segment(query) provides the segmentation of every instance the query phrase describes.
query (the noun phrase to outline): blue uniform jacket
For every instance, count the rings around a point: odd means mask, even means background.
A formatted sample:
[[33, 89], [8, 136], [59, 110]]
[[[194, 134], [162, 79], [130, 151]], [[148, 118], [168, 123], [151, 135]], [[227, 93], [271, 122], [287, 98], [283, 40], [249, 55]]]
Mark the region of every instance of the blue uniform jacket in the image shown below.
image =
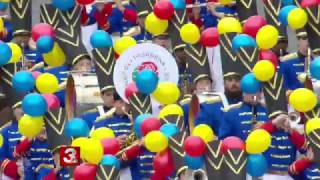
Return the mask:
[[311, 180], [320, 179], [320, 169], [319, 165], [315, 164], [313, 164], [313, 165], [306, 169], [303, 173], [300, 179], [301, 180]]
[[148, 42], [146, 41], [151, 41], [152, 39], [152, 35], [145, 30], [146, 29], [141, 29], [141, 30], [140, 34], [134, 36], [133, 38], [139, 43]]
[[136, 159], [135, 164], [132, 164], [131, 168], [132, 178], [134, 180], [139, 180], [150, 179], [150, 177], [154, 174], [153, 165], [153, 160], [156, 154], [148, 151], [149, 150], [143, 149], [143, 153], [139, 156]]
[[[122, 37], [122, 35], [123, 33], [127, 31], [132, 27], [136, 25], [135, 23], [129, 22], [125, 19], [122, 12], [116, 7], [114, 7], [112, 11], [110, 18], [109, 16], [110, 29], [107, 31], [111, 34], [113, 33], [117, 33], [119, 32]], [[128, 4], [124, 6], [126, 8], [135, 10], [135, 6], [132, 4]]]
[[18, 142], [21, 140], [22, 136], [19, 132], [18, 129], [18, 122], [15, 120], [13, 120], [11, 124], [2, 129], [1, 133], [3, 137], [3, 144], [1, 148], [0, 149], [0, 162], [6, 159], [13, 160], [14, 160], [13, 153]]
[[121, 135], [130, 135], [132, 131], [132, 123], [128, 116], [124, 115], [121, 116], [114, 113], [111, 115], [101, 119], [102, 118], [98, 118], [95, 122], [94, 125], [94, 129], [97, 129], [102, 127], [106, 127], [112, 129], [114, 132], [116, 137], [120, 136]]

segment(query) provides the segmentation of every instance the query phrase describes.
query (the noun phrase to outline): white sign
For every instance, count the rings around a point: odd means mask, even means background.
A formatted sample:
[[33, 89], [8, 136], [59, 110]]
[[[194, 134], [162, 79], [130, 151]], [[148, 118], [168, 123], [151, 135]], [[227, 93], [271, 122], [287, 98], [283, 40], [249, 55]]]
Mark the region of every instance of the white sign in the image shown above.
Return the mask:
[[133, 76], [138, 72], [144, 69], [150, 69], [157, 73], [159, 78], [159, 82], [169, 82], [178, 83], [179, 77], [178, 67], [174, 58], [171, 53], [164, 48], [158, 45], [150, 43], [142, 43], [130, 48], [120, 56], [116, 63], [114, 70], [113, 77], [114, 83], [116, 90], [121, 97], [123, 99], [128, 102], [125, 96], [125, 89], [129, 83], [133, 82]]

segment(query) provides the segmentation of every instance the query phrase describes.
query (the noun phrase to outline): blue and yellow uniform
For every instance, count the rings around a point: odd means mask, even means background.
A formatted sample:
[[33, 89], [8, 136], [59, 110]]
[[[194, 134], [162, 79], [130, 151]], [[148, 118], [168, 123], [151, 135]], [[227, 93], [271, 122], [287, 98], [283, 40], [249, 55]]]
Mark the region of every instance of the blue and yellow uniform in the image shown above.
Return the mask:
[[57, 179], [62, 180], [67, 180], [71, 179], [71, 177], [69, 171], [67, 169], [63, 168], [59, 170], [55, 173], [53, 171], [53, 166], [45, 164], [42, 164], [38, 166], [37, 171], [38, 173], [37, 180], [41, 180], [46, 177], [49, 179], [51, 179], [47, 177], [51, 177], [54, 176], [56, 180]]
[[140, 30], [139, 34], [138, 34], [132, 37], [139, 43], [142, 43], [147, 42], [152, 40], [152, 35], [149, 33], [144, 29], [140, 28]]
[[10, 160], [14, 160], [14, 158], [13, 154], [16, 146], [21, 139], [22, 137], [18, 129], [18, 123], [16, 120], [12, 120], [12, 122], [4, 127], [1, 131], [1, 133], [3, 137], [3, 144], [1, 148], [0, 149], [0, 162], [1, 162], [7, 159]]
[[311, 180], [320, 179], [320, 170], [319, 165], [318, 165], [314, 163], [313, 165], [312, 165], [303, 172], [302, 175], [301, 175], [299, 180]]
[[[202, 9], [201, 17], [203, 21], [204, 27], [207, 28], [212, 27], [216, 27], [218, 23], [219, 18], [214, 15], [209, 10], [203, 11]], [[223, 6], [219, 7], [216, 7], [216, 10], [218, 13], [222, 13], [227, 16], [232, 16], [236, 15], [237, 11], [235, 6]]]
[[[99, 112], [98, 105], [97, 107], [87, 111], [81, 115], [81, 119], [85, 120], [91, 130], [92, 126], [93, 127], [95, 121], [99, 116], [104, 115], [100, 113], [102, 112]], [[104, 113], [108, 112], [111, 108], [105, 106], [101, 106], [102, 109], [103, 107], [103, 113]]]
[[149, 179], [153, 176], [154, 172], [153, 165], [153, 160], [156, 154], [151, 152], [150, 152], [144, 148], [141, 150], [143, 151], [141, 155], [136, 158], [136, 164], [134, 164], [131, 166], [132, 178], [134, 180], [140, 180]]
[[13, 34], [14, 30], [12, 24], [12, 22], [8, 20], [4, 20], [4, 29], [0, 34], [0, 40], [4, 41], [5, 42], [10, 42], [13, 38]]

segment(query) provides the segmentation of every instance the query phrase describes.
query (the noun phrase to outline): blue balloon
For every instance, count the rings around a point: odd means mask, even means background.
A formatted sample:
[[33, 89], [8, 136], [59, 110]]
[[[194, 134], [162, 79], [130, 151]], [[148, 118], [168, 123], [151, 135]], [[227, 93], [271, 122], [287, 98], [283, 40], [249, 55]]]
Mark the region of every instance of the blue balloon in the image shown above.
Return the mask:
[[189, 168], [193, 170], [195, 170], [199, 169], [203, 167], [205, 161], [204, 156], [197, 157], [193, 157], [186, 155], [185, 154], [184, 160], [188, 167]]
[[90, 131], [88, 126], [86, 122], [82, 119], [78, 118], [74, 118], [70, 120], [69, 120], [66, 125], [64, 129], [64, 134], [68, 137], [73, 137], [77, 138], [78, 137], [87, 137], [89, 135], [89, 131]]
[[12, 85], [14, 90], [18, 92], [21, 92], [26, 93], [32, 91], [34, 89], [35, 81], [34, 77], [33, 77], [31, 72], [27, 71], [17, 71], [12, 78]]
[[176, 9], [185, 9], [186, 8], [186, 4], [184, 0], [170, 0], [170, 1], [173, 5], [175, 10]]
[[143, 94], [151, 94], [156, 88], [158, 84], [159, 79], [157, 75], [151, 70], [150, 70], [145, 69], [138, 73], [138, 74], [136, 78], [136, 85], [140, 93], [141, 92]]
[[54, 45], [54, 41], [52, 37], [48, 36], [41, 36], [37, 41], [36, 45], [37, 49], [38, 51], [39, 49], [39, 52], [43, 53], [47, 53], [51, 51], [53, 49]]
[[113, 166], [117, 168], [115, 169], [120, 169], [120, 163], [119, 161], [115, 156], [111, 155], [104, 155], [100, 163], [101, 165], [106, 166]]
[[261, 88], [261, 84], [256, 78], [253, 73], [249, 73], [247, 74], [241, 79], [240, 84], [241, 90], [245, 93], [250, 94], [254, 94], [258, 92]]
[[289, 5], [293, 5], [294, 3], [294, 1], [292, 0], [281, 0], [282, 7], [289, 6]]
[[164, 133], [165, 136], [169, 138], [173, 136], [178, 133], [179, 130], [176, 125], [171, 123], [167, 123], [167, 124], [162, 125], [160, 129], [161, 132]]
[[289, 25], [288, 24], [288, 15], [293, 9], [297, 8], [297, 7], [293, 5], [288, 5], [290, 6], [286, 6], [282, 8], [281, 9], [278, 16], [280, 22], [285, 26]]
[[237, 35], [233, 38], [232, 43], [232, 48], [235, 52], [236, 51], [241, 47], [257, 47], [255, 39], [248, 35], [244, 34], [241, 34]]
[[153, 116], [150, 114], [142, 114], [140, 115], [135, 119], [134, 124], [134, 129], [136, 134], [139, 138], [143, 137], [141, 129], [141, 126], [144, 120]]
[[74, 7], [76, 3], [75, 4], [75, 0], [52, 0], [52, 5], [60, 10], [65, 11], [66, 11]]
[[267, 171], [268, 169], [268, 165], [267, 161], [263, 155], [259, 154], [252, 154], [254, 155], [249, 155], [247, 165], [247, 173], [253, 177], [260, 177], [264, 175]]
[[0, 10], [6, 10], [8, 7], [8, 3], [4, 2], [0, 2]]
[[22, 102], [22, 108], [24, 112], [25, 113], [30, 116], [43, 116], [47, 111], [47, 105], [46, 101], [43, 96], [37, 93], [32, 93], [25, 96]]
[[96, 31], [92, 34], [90, 38], [90, 42], [93, 48], [105, 48], [112, 47], [113, 44], [111, 36], [106, 32], [102, 30], [98, 30]]
[[5, 43], [0, 43], [0, 65], [3, 65], [7, 64], [10, 60], [12, 56], [12, 51], [10, 47]]
[[310, 66], [310, 72], [312, 77], [318, 80], [320, 80], [320, 57], [315, 58], [311, 63]]

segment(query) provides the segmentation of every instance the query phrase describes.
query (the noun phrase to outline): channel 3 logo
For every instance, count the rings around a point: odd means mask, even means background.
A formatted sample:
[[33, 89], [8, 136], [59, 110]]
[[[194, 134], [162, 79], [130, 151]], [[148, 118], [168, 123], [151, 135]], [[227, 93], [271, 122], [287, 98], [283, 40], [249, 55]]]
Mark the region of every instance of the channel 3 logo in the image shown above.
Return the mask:
[[76, 166], [80, 164], [80, 147], [61, 147], [60, 150], [60, 165], [63, 166]]

